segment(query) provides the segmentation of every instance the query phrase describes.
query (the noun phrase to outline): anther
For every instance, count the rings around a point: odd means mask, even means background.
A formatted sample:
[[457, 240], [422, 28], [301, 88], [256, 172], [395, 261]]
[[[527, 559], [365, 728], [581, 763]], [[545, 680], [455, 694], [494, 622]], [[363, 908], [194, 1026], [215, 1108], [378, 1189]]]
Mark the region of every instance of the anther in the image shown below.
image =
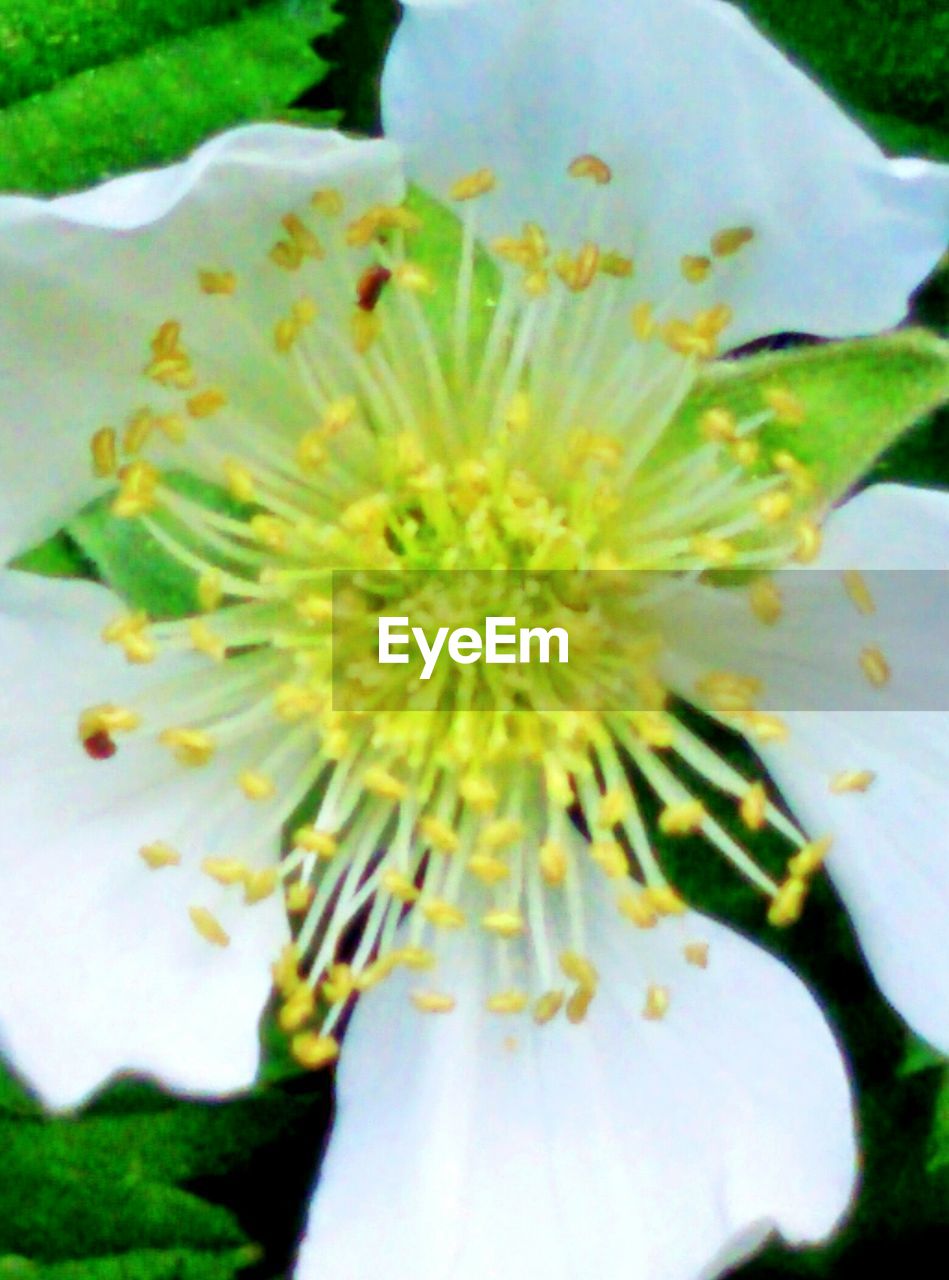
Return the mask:
[[294, 831], [292, 838], [293, 846], [316, 854], [322, 859], [330, 859], [337, 854], [339, 846], [337, 836], [329, 831], [319, 830], [312, 826], [303, 826]]
[[468, 870], [479, 880], [488, 886], [492, 886], [508, 878], [510, 874], [510, 867], [504, 862], [492, 854], [476, 853], [469, 858], [466, 864]]
[[668, 804], [659, 814], [659, 828], [665, 835], [688, 835], [699, 831], [705, 822], [707, 815], [704, 805], [698, 799], [690, 799]]
[[577, 157], [569, 164], [568, 173], [571, 177], [591, 180], [598, 185], [606, 185], [612, 180], [612, 171], [609, 165], [597, 155], [587, 153]]
[[452, 854], [457, 852], [460, 844], [459, 837], [450, 825], [440, 818], [433, 816], [425, 816], [420, 819], [418, 824], [419, 832], [430, 847], [441, 853]]
[[541, 874], [546, 884], [551, 887], [557, 887], [563, 884], [566, 877], [568, 862], [566, 850], [559, 842], [547, 839], [543, 842], [539, 851], [539, 862]]
[[866, 792], [875, 780], [876, 774], [869, 770], [845, 770], [834, 775], [829, 784], [829, 790], [834, 794], [842, 794], [854, 792]]
[[419, 890], [410, 878], [392, 867], [383, 871], [380, 877], [380, 884], [383, 890], [402, 903], [409, 904], [416, 902], [419, 897]]
[[775, 927], [786, 927], [796, 922], [801, 916], [808, 889], [807, 880], [792, 873], [777, 892], [769, 908], [767, 916], [768, 922]]
[[206, 857], [201, 864], [201, 869], [204, 873], [221, 885], [230, 886], [243, 883], [248, 873], [248, 869], [245, 863], [235, 858]]
[[388, 771], [379, 766], [372, 766], [363, 773], [363, 786], [371, 793], [384, 799], [395, 801], [404, 799], [408, 794], [408, 786]]
[[303, 256], [320, 259], [326, 255], [318, 239], [297, 214], [289, 213], [282, 217], [281, 222], [292, 243]]
[[191, 906], [188, 910], [193, 925], [198, 934], [206, 941], [215, 946], [223, 948], [229, 946], [230, 938], [217, 919], [208, 909], [200, 906]]
[[363, 310], [357, 307], [351, 318], [350, 330], [353, 348], [360, 355], [365, 355], [375, 342], [381, 331], [381, 323], [377, 312]]
[[314, 990], [308, 985], [302, 982], [283, 1004], [278, 1015], [278, 1022], [281, 1029], [288, 1033], [299, 1031], [314, 1013], [316, 1001]]
[[657, 332], [658, 327], [654, 315], [653, 305], [647, 301], [641, 301], [632, 308], [630, 315], [630, 321], [634, 335], [639, 341], [648, 342]]
[[211, 416], [216, 413], [227, 404], [227, 395], [222, 389], [215, 387], [209, 387], [191, 396], [186, 402], [186, 407], [190, 416], [196, 419], [203, 419]]
[[888, 661], [880, 649], [876, 647], [867, 647], [861, 651], [859, 660], [861, 669], [869, 683], [876, 688], [881, 688], [887, 685], [891, 677], [891, 671]]
[[446, 900], [435, 898], [430, 898], [420, 903], [420, 909], [425, 918], [433, 925], [440, 928], [451, 929], [459, 928], [465, 924], [465, 916], [461, 909]]
[[470, 200], [485, 195], [494, 189], [496, 185], [496, 176], [490, 168], [482, 168], [455, 181], [449, 188], [449, 198], [454, 201], [461, 202]]
[[226, 645], [222, 639], [214, 633], [208, 625], [201, 619], [192, 619], [188, 625], [189, 638], [192, 646], [196, 651], [204, 654], [216, 662], [222, 662], [226, 655]]
[[96, 431], [90, 441], [93, 474], [98, 478], [107, 478], [114, 475], [117, 467], [117, 452], [116, 431], [110, 427], [103, 427]]
[[842, 576], [845, 589], [852, 602], [860, 613], [866, 616], [874, 614], [876, 609], [875, 602], [865, 579], [859, 570], [846, 570]]
[[791, 878], [805, 879], [812, 875], [822, 867], [832, 844], [831, 837], [825, 836], [804, 845], [788, 862], [788, 871]]
[[254, 801], [262, 801], [272, 798], [277, 790], [272, 778], [256, 770], [245, 769], [238, 776], [238, 785], [247, 798]]
[[638, 928], [652, 928], [657, 924], [659, 916], [657, 909], [647, 893], [643, 890], [631, 890], [621, 895], [617, 900], [617, 906], [621, 914]]
[[515, 1015], [524, 1012], [530, 1003], [530, 998], [527, 993], [516, 989], [510, 989], [489, 996], [485, 1003], [486, 1009], [490, 1012], [507, 1015]]
[[344, 210], [344, 200], [341, 192], [333, 188], [325, 188], [314, 191], [310, 198], [311, 207], [325, 216], [330, 217], [339, 216]]
[[777, 586], [772, 580], [758, 577], [749, 589], [749, 601], [752, 611], [759, 620], [767, 625], [775, 625], [780, 619], [783, 612], [783, 603], [781, 593]]
[[611, 879], [620, 879], [628, 873], [628, 864], [625, 852], [618, 842], [610, 840], [593, 841], [590, 847], [590, 855], [593, 862], [597, 864], [607, 877]]
[[687, 906], [683, 898], [670, 884], [662, 883], [647, 887], [643, 892], [649, 902], [661, 916], [683, 915], [687, 910]]
[[710, 244], [712, 254], [717, 257], [725, 257], [733, 255], [754, 238], [753, 228], [746, 226], [721, 229], [712, 238]]
[[668, 1011], [670, 1004], [670, 993], [668, 987], [655, 984], [651, 984], [647, 990], [643, 1013], [644, 1020], [657, 1021], [663, 1019]]
[[357, 307], [366, 312], [374, 311], [386, 286], [392, 278], [392, 272], [386, 267], [379, 265], [374, 265], [366, 268], [358, 280], [356, 288]]
[[485, 913], [480, 920], [484, 929], [502, 938], [510, 939], [523, 935], [525, 928], [525, 923], [522, 915], [518, 911], [502, 909], [493, 909]]
[[263, 869], [249, 871], [244, 881], [244, 900], [246, 905], [253, 905], [266, 899], [273, 895], [279, 882], [279, 876], [276, 868], [265, 868]]
[[200, 730], [181, 728], [168, 728], [159, 735], [159, 742], [170, 750], [177, 761], [185, 766], [196, 767], [204, 765], [212, 758], [215, 748], [214, 739], [207, 733]]
[[703, 436], [708, 440], [718, 443], [731, 443], [737, 439], [737, 421], [734, 414], [728, 409], [721, 407], [715, 407], [704, 412], [700, 419], [700, 429]]
[[198, 277], [200, 288], [206, 295], [220, 295], [229, 296], [235, 293], [237, 286], [237, 277], [233, 271], [199, 270]]
[[723, 538], [708, 534], [695, 535], [691, 540], [691, 546], [694, 553], [711, 567], [720, 568], [728, 567], [735, 562], [737, 551], [734, 544]]
[[814, 562], [820, 553], [822, 545], [822, 536], [819, 526], [811, 520], [805, 520], [799, 523], [795, 531], [796, 543], [794, 558], [799, 563], [808, 564]]
[[565, 993], [561, 990], [551, 990], [546, 992], [535, 1001], [532, 1013], [533, 1019], [537, 1025], [547, 1025], [559, 1012], [565, 1003]]
[[742, 820], [749, 829], [755, 831], [761, 830], [765, 823], [767, 812], [767, 794], [762, 782], [754, 782], [748, 789], [741, 798], [739, 809]]
[[711, 275], [712, 261], [706, 256], [686, 255], [681, 259], [680, 267], [683, 277], [687, 282], [695, 284], [704, 282]]
[[301, 1032], [294, 1036], [291, 1042], [291, 1051], [294, 1058], [298, 1063], [306, 1068], [316, 1070], [331, 1064], [338, 1058], [340, 1049], [339, 1043], [332, 1036], [320, 1035], [314, 1032]]
[[708, 942], [690, 942], [683, 947], [683, 954], [687, 962], [692, 966], [704, 969], [708, 968], [710, 949]]
[[785, 387], [775, 386], [764, 390], [763, 395], [764, 402], [771, 410], [776, 420], [783, 425], [794, 426], [800, 425], [806, 420], [806, 413], [804, 407], [798, 397]]
[[139, 850], [139, 855], [148, 867], [155, 870], [180, 865], [182, 860], [180, 853], [164, 842], [157, 841], [143, 846]]
[[452, 1012], [456, 1006], [455, 998], [445, 993], [432, 991], [414, 991], [411, 996], [412, 1003], [419, 1012], [442, 1014]]

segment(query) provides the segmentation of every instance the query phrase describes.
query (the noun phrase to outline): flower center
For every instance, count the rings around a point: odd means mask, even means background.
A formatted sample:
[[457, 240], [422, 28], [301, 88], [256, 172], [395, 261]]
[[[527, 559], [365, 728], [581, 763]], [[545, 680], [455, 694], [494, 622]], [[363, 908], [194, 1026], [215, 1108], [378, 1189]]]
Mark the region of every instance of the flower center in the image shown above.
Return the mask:
[[[252, 904], [279, 890], [296, 922], [295, 940], [274, 966], [282, 1021], [300, 1061], [316, 1067], [336, 1055], [335, 1027], [353, 997], [401, 966], [432, 971], [412, 996], [421, 1011], [449, 1011], [456, 996], [438, 985], [438, 934], [471, 926], [495, 940], [497, 979], [490, 1010], [582, 1022], [598, 984], [585, 933], [581, 859], [610, 881], [618, 910], [639, 929], [686, 909], [657, 859], [646, 810], [657, 803], [662, 836], [700, 836], [770, 899], [773, 923], [793, 921], [828, 842], [810, 843], [770, 800], [761, 781], [744, 778], [677, 715], [662, 677], [662, 601], [714, 570], [765, 570], [818, 553], [810, 474], [789, 452], [766, 457], [756, 436], [765, 423], [800, 416], [795, 397], [775, 386], [744, 420], [714, 405], [687, 432], [668, 429], [732, 318], [709, 291], [754, 237], [745, 226], [721, 230], [704, 250], [680, 259], [681, 287], [666, 300], [641, 297], [632, 258], [597, 238], [608, 165], [584, 155], [569, 170], [589, 191], [589, 228], [578, 244], [554, 248], [536, 223], [492, 242], [499, 273], [479, 250], [479, 208], [495, 186], [487, 169], [462, 179], [452, 192], [463, 214], [455, 266], [443, 276], [426, 265], [426, 233], [443, 212], [399, 205], [347, 211], [339, 191], [316, 191], [309, 211], [288, 212], [264, 268], [284, 287], [285, 305], [271, 321], [267, 377], [276, 361], [288, 395], [264, 414], [244, 385], [204, 380], [182, 323], [168, 318], [155, 332], [145, 373], [156, 402], [131, 414], [123, 434], [104, 426], [91, 439], [95, 474], [119, 482], [112, 513], [142, 522], [164, 550], [194, 573], [199, 610], [189, 619], [158, 622], [139, 612], [118, 617], [103, 634], [134, 663], [150, 663], [162, 649], [193, 649], [211, 665], [158, 687], [133, 709], [106, 704], [84, 712], [79, 733], [91, 757], [111, 757], [116, 734], [148, 727], [186, 768], [233, 757], [238, 790], [259, 809], [242, 845], [204, 860], [206, 874]], [[442, 623], [474, 629], [495, 616], [569, 634], [570, 662], [441, 663], [422, 680], [418, 662], [383, 666], [377, 656], [379, 618], [397, 617], [429, 634]], [[796, 851], [778, 884], [682, 779], [687, 772], [736, 802], [743, 831], [772, 826]], [[781, 721], [754, 709], [755, 683], [737, 673], [712, 672], [702, 693], [721, 718], [763, 738], [782, 735]], [[226, 265], [199, 269], [204, 305], [237, 309], [248, 286]], [[748, 596], [763, 624], [779, 616], [780, 596], [766, 578], [754, 578]], [[208, 942], [225, 946], [229, 935], [207, 906], [195, 903], [191, 919]], [[182, 855], [160, 840], [140, 850], [149, 867], [172, 867]], [[670, 994], [658, 986], [645, 994], [644, 1016], [661, 1018]], [[700, 937], [685, 945], [685, 960], [704, 966], [707, 954]]]

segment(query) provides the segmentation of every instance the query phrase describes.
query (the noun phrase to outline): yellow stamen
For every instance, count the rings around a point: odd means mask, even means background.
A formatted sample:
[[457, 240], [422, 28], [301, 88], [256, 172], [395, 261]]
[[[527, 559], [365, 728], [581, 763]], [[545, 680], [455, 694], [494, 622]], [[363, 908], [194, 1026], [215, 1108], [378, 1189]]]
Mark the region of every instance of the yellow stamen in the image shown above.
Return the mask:
[[200, 906], [190, 906], [189, 915], [195, 929], [201, 937], [212, 945], [223, 948], [229, 946], [230, 938], [217, 919], [208, 909]]

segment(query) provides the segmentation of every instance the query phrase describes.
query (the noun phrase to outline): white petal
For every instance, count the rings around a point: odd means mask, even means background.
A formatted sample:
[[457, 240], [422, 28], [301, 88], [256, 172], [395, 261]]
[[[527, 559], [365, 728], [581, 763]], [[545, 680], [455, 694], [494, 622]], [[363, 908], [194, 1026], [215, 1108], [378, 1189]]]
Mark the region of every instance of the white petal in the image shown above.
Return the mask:
[[[313, 189], [330, 185], [343, 191], [355, 215], [367, 204], [397, 199], [403, 190], [397, 149], [386, 142], [353, 142], [335, 133], [263, 124], [236, 130], [211, 141], [180, 165], [117, 179], [85, 194], [48, 201], [23, 197], [0, 198], [0, 283], [6, 304], [0, 313], [0, 380], [5, 388], [0, 420], [0, 471], [4, 494], [0, 509], [0, 560], [49, 534], [90, 493], [88, 437], [104, 423], [122, 426], [122, 417], [161, 394], [142, 375], [152, 334], [166, 318], [183, 322], [185, 340], [208, 380], [220, 379], [251, 406], [270, 410], [293, 399], [293, 383], [273, 350], [272, 327], [300, 286], [267, 262], [267, 251], [282, 234], [279, 218], [290, 210], [304, 212]], [[201, 295], [196, 283], [201, 268], [236, 271], [239, 289], [233, 300]], [[247, 309], [243, 327], [234, 307]]]
[[[756, 1248], [773, 1228], [794, 1243], [821, 1239], [834, 1229], [851, 1196], [856, 1164], [850, 1096], [840, 1054], [819, 1010], [805, 988], [782, 964], [721, 926], [694, 914], [648, 933], [637, 932], [591, 887], [590, 954], [601, 972], [601, 989], [583, 1026], [505, 1022], [482, 1011], [489, 971], [488, 944], [462, 937], [448, 946], [435, 974], [439, 988], [458, 993], [458, 1009], [448, 1016], [424, 1018], [407, 1004], [418, 978], [396, 977], [362, 999], [347, 1035], [338, 1081], [337, 1117], [298, 1268], [299, 1280], [449, 1280], [511, 1280], [542, 1275], [552, 1280], [690, 1279], [726, 1267]], [[647, 985], [667, 984], [672, 1002], [663, 1022], [648, 1022], [641, 1015]], [[693, 939], [711, 944], [707, 971], [688, 965], [680, 948]]]
[[[76, 738], [77, 713], [85, 705], [133, 698], [152, 669], [127, 668], [96, 640], [104, 620], [116, 612], [116, 601], [100, 587], [8, 572], [0, 577], [0, 634], [5, 678], [0, 697], [0, 748], [5, 766], [0, 812], [0, 1034], [5, 1050], [50, 1105], [75, 1104], [107, 1076], [122, 1068], [150, 1072], [177, 1088], [212, 1093], [232, 1091], [253, 1081], [259, 1055], [257, 1023], [270, 989], [269, 962], [287, 938], [284, 912], [276, 897], [249, 908], [240, 905], [239, 890], [224, 891], [197, 870], [201, 854], [224, 853], [240, 833], [241, 811], [216, 821], [231, 763], [187, 773], [129, 741], [112, 760], [93, 762], [85, 756]], [[192, 903], [212, 909], [232, 938], [227, 949], [212, 947], [197, 936], [186, 912]], [[139, 847], [160, 839], [180, 849], [186, 860], [181, 866], [150, 872], [138, 856]]]
[[877, 330], [902, 318], [908, 294], [934, 267], [949, 237], [949, 169], [916, 161], [890, 161], [819, 89], [761, 37], [736, 8], [702, 0], [539, 0], [473, 0], [466, 4], [410, 4], [392, 46], [383, 81], [384, 118], [388, 135], [405, 145], [412, 177], [438, 191], [465, 172], [489, 165], [498, 173], [500, 188], [478, 211], [490, 231], [517, 232], [525, 218], [538, 221], [559, 236], [576, 234], [590, 195], [564, 177], [569, 161], [586, 151], [602, 155], [614, 170], [614, 183], [602, 191], [608, 213], [604, 235], [617, 250], [634, 252], [643, 289], [665, 297], [675, 282], [680, 255], [705, 253], [711, 234], [724, 227], [753, 225], [756, 243], [716, 271], [716, 283], [690, 295], [698, 301], [706, 288], [732, 302], [737, 318], [731, 341], [789, 329], [832, 335]]
[[[915, 1029], [946, 1051], [949, 1045], [949, 733], [949, 495], [897, 486], [879, 486], [866, 491], [829, 517], [821, 559], [814, 569], [779, 575], [786, 613], [774, 628], [751, 621], [746, 602], [735, 593], [705, 591], [673, 608], [664, 620], [677, 652], [669, 667], [686, 694], [703, 670], [722, 668], [760, 677], [765, 685], [760, 705], [778, 710], [791, 730], [788, 743], [758, 748], [795, 813], [814, 837], [830, 833], [834, 840], [828, 867], [854, 918], [864, 950], [884, 993]], [[838, 570], [861, 569], [876, 605], [874, 614], [862, 616], [844, 591]], [[857, 656], [869, 647], [880, 647], [893, 673], [884, 689], [868, 686]], [[833, 793], [830, 783], [846, 770], [875, 774], [867, 792]]]

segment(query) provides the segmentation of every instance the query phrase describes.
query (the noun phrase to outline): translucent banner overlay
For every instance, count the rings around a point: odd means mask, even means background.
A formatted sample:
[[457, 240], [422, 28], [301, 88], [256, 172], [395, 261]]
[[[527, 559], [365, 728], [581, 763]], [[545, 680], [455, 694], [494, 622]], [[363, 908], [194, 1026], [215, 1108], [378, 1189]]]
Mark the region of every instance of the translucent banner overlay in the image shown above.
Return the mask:
[[362, 714], [408, 711], [495, 714], [521, 711], [623, 713], [660, 710], [670, 694], [715, 710], [808, 711], [949, 711], [949, 570], [839, 570], [796, 568], [769, 574], [731, 571], [697, 577], [651, 570], [542, 571], [524, 570], [336, 571], [333, 576], [332, 623], [333, 709]]

